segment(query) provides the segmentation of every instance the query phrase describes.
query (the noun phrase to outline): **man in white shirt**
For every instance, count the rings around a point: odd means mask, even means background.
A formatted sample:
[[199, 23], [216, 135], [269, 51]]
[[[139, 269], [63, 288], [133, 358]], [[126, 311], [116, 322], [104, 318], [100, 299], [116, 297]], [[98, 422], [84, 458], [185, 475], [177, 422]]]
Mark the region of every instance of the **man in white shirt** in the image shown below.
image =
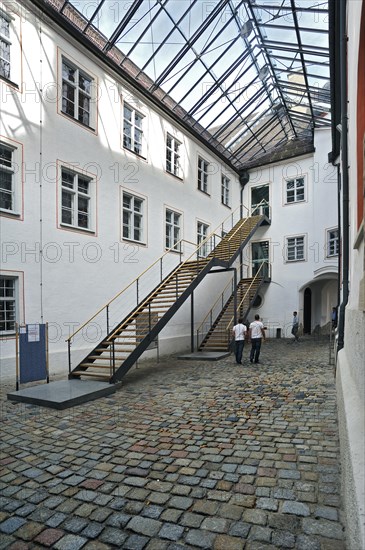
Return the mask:
[[232, 335], [235, 339], [235, 355], [237, 364], [242, 364], [242, 356], [246, 334], [247, 328], [245, 324], [243, 324], [243, 318], [239, 318], [237, 324], [233, 327], [232, 331]]
[[254, 321], [250, 323], [249, 330], [249, 336], [251, 341], [250, 362], [259, 363], [259, 359], [261, 346], [262, 337], [264, 340], [266, 339], [264, 327], [263, 323], [259, 319], [259, 315], [256, 313]]

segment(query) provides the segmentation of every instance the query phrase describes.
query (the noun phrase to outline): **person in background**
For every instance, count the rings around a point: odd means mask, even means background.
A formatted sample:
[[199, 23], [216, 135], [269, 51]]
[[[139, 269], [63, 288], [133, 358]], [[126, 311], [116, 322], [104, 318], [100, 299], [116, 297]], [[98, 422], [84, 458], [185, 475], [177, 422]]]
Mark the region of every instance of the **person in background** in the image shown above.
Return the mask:
[[337, 326], [337, 307], [333, 307], [332, 309], [331, 318], [332, 323], [332, 327], [334, 330]]
[[254, 321], [250, 323], [249, 328], [249, 336], [251, 341], [250, 362], [259, 363], [259, 359], [262, 339], [266, 340], [265, 331], [263, 323], [258, 319], [260, 319], [257, 313]]
[[235, 340], [235, 355], [237, 364], [242, 364], [242, 356], [246, 334], [247, 328], [245, 324], [243, 324], [243, 319], [244, 318], [240, 317], [237, 324], [233, 327], [232, 331], [232, 335]]
[[294, 342], [298, 342], [299, 340], [298, 334], [299, 324], [299, 319], [297, 311], [294, 311], [293, 313], [292, 328], [291, 333], [294, 337]]

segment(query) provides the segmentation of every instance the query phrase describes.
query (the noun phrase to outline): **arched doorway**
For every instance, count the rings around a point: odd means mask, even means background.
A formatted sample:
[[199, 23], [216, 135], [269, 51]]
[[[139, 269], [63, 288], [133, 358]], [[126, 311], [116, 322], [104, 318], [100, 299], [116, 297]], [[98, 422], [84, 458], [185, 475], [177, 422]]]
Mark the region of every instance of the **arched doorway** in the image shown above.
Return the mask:
[[307, 287], [304, 292], [303, 324], [303, 333], [306, 334], [311, 334], [311, 328], [312, 306], [312, 293], [311, 288]]

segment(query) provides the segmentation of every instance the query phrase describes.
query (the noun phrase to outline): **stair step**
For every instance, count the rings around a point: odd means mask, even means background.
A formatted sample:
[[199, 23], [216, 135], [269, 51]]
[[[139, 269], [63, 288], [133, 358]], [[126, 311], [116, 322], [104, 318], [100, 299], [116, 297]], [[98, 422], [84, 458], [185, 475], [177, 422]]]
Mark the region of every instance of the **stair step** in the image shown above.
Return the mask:
[[80, 367], [94, 368], [109, 369], [111, 368], [110, 365], [106, 365], [93, 363], [82, 363], [81, 362]]

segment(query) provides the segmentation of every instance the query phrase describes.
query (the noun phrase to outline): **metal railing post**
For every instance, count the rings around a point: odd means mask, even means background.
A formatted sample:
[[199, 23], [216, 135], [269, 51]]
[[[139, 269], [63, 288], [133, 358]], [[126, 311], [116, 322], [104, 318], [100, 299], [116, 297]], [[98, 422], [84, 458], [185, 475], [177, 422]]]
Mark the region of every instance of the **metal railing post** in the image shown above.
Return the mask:
[[71, 359], [71, 342], [69, 338], [68, 343], [68, 357], [69, 371], [69, 375], [71, 372], [71, 366], [72, 368]]
[[136, 281], [136, 294], [137, 306], [139, 303], [139, 278], [137, 278]]
[[107, 336], [109, 333], [109, 303], [106, 307], [106, 320], [107, 332]]
[[162, 263], [163, 261], [161, 257], [160, 262], [160, 282], [162, 282], [163, 278], [163, 268]]

